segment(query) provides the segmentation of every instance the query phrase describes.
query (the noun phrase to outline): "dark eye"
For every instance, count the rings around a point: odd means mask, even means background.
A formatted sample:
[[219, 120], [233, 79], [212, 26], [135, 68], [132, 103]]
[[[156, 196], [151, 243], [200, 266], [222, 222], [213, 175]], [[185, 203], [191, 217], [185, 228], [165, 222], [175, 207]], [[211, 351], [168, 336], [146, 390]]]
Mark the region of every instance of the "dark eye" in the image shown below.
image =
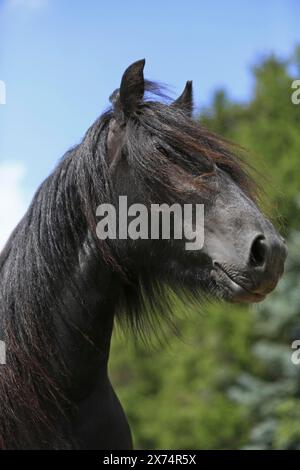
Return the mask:
[[205, 158], [201, 162], [201, 167], [202, 171], [205, 171], [205, 173], [214, 173], [216, 169], [216, 165], [215, 164], [212, 160]]
[[190, 157], [190, 160], [192, 169], [191, 173], [196, 177], [200, 177], [205, 175], [209, 175], [213, 174], [216, 170], [216, 166], [214, 162], [210, 159], [198, 154], [195, 154]]

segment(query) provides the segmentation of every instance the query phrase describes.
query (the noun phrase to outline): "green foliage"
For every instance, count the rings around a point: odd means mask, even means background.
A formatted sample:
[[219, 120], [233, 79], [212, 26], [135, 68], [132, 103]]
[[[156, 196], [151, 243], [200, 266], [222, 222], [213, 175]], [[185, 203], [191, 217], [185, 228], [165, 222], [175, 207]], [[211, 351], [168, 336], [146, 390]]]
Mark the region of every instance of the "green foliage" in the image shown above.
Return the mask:
[[190, 306], [188, 315], [180, 318], [181, 313], [189, 308], [178, 300], [174, 304], [174, 315], [177, 319], [177, 327], [182, 333], [180, 339], [170, 334], [169, 344], [165, 347], [158, 347], [154, 350], [140, 343], [134, 345], [132, 338], [125, 339], [115, 337], [112, 348], [112, 380], [125, 407], [133, 432], [136, 447], [141, 448], [193, 449], [202, 448], [229, 448], [233, 442], [241, 446], [246, 440], [245, 412], [229, 399], [225, 391], [237, 376], [241, 364], [247, 367], [249, 356], [251, 324], [252, 320], [245, 308], [234, 308], [230, 305], [221, 306], [216, 303], [205, 307], [205, 313], [197, 313]]
[[[300, 365], [296, 366], [290, 361], [292, 339], [299, 335], [300, 292], [298, 288], [300, 271], [300, 234], [296, 232], [291, 235], [290, 252], [287, 272], [276, 292], [257, 309], [223, 304], [202, 305], [200, 313], [192, 306], [183, 305], [178, 298], [174, 303], [174, 314], [182, 341], [170, 333], [168, 346], [151, 349], [139, 343], [135, 344], [132, 338], [113, 337], [110, 368], [112, 381], [128, 416], [137, 448], [152, 448], [223, 449], [245, 447], [272, 448], [300, 448], [300, 406], [299, 402], [300, 384]], [[266, 192], [273, 215], [281, 214], [284, 232], [287, 236], [294, 229], [300, 230], [299, 201], [300, 107], [291, 103], [291, 84], [294, 79], [291, 69], [300, 74], [300, 47], [289, 61], [282, 61], [273, 56], [266, 58], [253, 69], [253, 97], [247, 104], [232, 103], [223, 90], [216, 93], [210, 110], [205, 110], [200, 118], [202, 124], [219, 133], [249, 150], [253, 167], [258, 169], [267, 180], [259, 178]], [[182, 315], [188, 309], [189, 315]]]

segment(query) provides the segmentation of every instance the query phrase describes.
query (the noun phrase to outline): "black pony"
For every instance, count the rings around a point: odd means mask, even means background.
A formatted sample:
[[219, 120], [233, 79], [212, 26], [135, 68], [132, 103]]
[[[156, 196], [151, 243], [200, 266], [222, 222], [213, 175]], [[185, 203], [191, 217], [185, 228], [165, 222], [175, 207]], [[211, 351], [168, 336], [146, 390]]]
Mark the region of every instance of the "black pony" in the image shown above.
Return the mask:
[[[229, 145], [192, 120], [192, 89], [189, 81], [180, 98], [170, 105], [149, 98], [156, 93], [155, 84], [143, 80], [144, 61], [137, 61], [124, 72], [120, 88], [111, 96], [112, 108], [98, 119], [87, 132], [81, 144], [68, 151], [55, 170], [40, 186], [26, 214], [14, 231], [1, 254], [0, 339], [6, 342], [7, 364], [0, 366], [0, 449], [126, 449], [132, 446], [130, 431], [125, 416], [108, 378], [107, 367], [113, 323], [116, 315], [135, 332], [141, 332], [146, 324], [157, 330], [163, 317], [168, 320], [171, 316], [162, 286], [167, 285], [169, 290], [190, 292], [192, 296], [210, 295], [234, 302], [254, 302], [260, 300], [274, 288], [283, 271], [286, 250], [284, 241], [254, 203], [253, 184]], [[96, 233], [97, 221], [96, 210], [99, 205], [109, 203], [117, 206], [120, 195], [127, 195], [129, 204], [204, 204], [205, 210], [204, 244], [202, 250], [186, 251], [184, 239], [112, 239], [100, 240]]]

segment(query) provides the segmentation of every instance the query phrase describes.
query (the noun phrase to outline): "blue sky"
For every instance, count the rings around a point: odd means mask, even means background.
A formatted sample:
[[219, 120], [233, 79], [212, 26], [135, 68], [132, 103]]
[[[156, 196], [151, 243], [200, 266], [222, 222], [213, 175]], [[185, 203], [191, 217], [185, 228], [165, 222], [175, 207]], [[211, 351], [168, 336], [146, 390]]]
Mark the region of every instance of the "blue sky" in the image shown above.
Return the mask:
[[252, 93], [251, 66], [264, 55], [273, 52], [284, 57], [291, 53], [295, 44], [300, 42], [299, 32], [300, 4], [299, 0], [237, 0], [217, 1], [185, 0], [161, 1], [43, 0], [0, 0], [0, 79], [6, 83], [6, 104], [0, 106], [0, 245], [24, 209], [37, 186], [49, 173], [57, 161], [68, 148], [79, 142], [86, 129], [107, 106], [110, 93], [118, 86], [123, 71], [133, 61], [146, 57], [145, 76], [169, 84], [175, 96], [181, 91], [187, 79], [193, 79], [196, 102], [200, 109], [208, 104], [217, 88], [224, 87], [235, 100], [247, 100]]

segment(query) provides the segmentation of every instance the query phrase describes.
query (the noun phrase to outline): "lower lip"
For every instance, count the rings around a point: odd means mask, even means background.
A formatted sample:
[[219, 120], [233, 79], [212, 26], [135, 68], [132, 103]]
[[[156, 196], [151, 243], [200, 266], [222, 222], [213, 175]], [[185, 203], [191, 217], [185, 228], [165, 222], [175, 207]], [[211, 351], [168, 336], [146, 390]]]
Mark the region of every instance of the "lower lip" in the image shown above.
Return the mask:
[[228, 279], [230, 284], [228, 287], [231, 287], [232, 297], [228, 299], [231, 303], [256, 303], [260, 302], [265, 299], [265, 295], [259, 293], [255, 293], [247, 290], [240, 285], [235, 282], [223, 269], [219, 267], [219, 268], [224, 276], [225, 275], [227, 279]]

